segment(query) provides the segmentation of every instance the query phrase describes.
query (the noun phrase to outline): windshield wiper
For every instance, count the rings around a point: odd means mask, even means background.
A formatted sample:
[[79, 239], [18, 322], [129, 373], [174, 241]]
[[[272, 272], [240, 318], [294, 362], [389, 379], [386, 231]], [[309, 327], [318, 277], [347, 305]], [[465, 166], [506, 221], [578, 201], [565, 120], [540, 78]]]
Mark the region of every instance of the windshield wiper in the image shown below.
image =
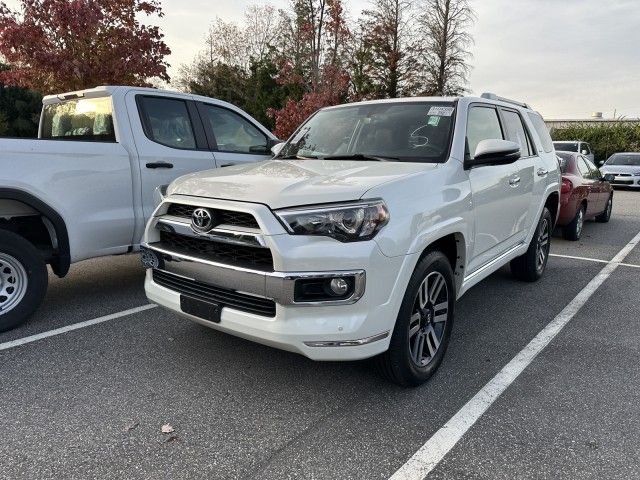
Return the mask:
[[384, 162], [392, 160], [399, 160], [400, 157], [367, 155], [365, 154], [358, 153], [356, 154], [340, 155], [336, 155], [321, 157], [321, 159], [326, 160], [348, 160], [379, 161]]
[[275, 157], [275, 159], [288, 160], [292, 160], [296, 159], [303, 160], [317, 159], [320, 157], [314, 156], [307, 156], [291, 155], [287, 155], [289, 156], [279, 157]]

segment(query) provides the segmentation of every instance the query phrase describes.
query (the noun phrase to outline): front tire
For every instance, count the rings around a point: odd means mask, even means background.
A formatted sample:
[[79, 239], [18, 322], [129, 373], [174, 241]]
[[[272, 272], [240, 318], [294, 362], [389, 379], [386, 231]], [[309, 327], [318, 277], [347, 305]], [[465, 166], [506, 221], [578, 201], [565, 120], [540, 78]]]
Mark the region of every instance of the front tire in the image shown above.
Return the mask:
[[452, 269], [447, 257], [438, 251], [431, 251], [419, 262], [410, 280], [401, 305], [388, 350], [377, 357], [378, 366], [385, 377], [396, 384], [407, 387], [418, 386], [424, 383], [436, 372], [444, 357], [450, 338], [452, 328], [455, 298], [455, 287]]
[[545, 207], [543, 211], [533, 237], [525, 254], [512, 260], [510, 264], [512, 275], [516, 278], [523, 281], [533, 282], [539, 280], [542, 276], [546, 268], [550, 250], [550, 243], [553, 221], [549, 210]]
[[9, 330], [24, 322], [41, 304], [47, 289], [48, 281], [48, 275], [46, 265], [39, 251], [28, 241], [19, 235], [6, 231], [0, 231], [0, 332]]
[[610, 219], [612, 211], [613, 203], [613, 194], [611, 194], [608, 200], [607, 205], [604, 212], [601, 214], [595, 217], [596, 221], [602, 223], [608, 223]]

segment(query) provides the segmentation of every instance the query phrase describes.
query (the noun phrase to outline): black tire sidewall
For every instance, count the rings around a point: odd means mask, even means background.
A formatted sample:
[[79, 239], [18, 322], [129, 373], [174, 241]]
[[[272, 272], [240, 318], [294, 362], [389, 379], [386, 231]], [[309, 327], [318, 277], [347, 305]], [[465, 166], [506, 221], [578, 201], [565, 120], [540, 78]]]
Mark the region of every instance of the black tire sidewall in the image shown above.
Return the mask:
[[0, 312], [0, 332], [14, 328], [28, 319], [42, 303], [48, 284], [48, 274], [45, 262], [38, 250], [28, 241], [22, 237], [11, 232], [0, 231], [0, 252], [8, 254], [22, 264], [27, 274], [28, 280], [27, 290], [22, 301], [7, 313]]
[[[402, 385], [411, 386], [417, 386], [425, 382], [433, 375], [440, 365], [446, 352], [450, 339], [453, 324], [455, 300], [455, 287], [454, 278], [450, 263], [445, 255], [436, 250], [427, 254], [417, 265], [407, 287], [395, 325], [389, 349], [389, 355], [394, 376]], [[412, 361], [409, 346], [409, 323], [418, 289], [426, 276], [436, 271], [443, 275], [449, 292], [449, 315], [441, 341], [440, 346], [433, 360], [424, 367], [419, 367]]]
[[[576, 241], [580, 239], [584, 225], [584, 219], [586, 214], [586, 210], [583, 204], [577, 211], [572, 222], [563, 229], [563, 237], [568, 240]], [[580, 232], [578, 232], [578, 217], [581, 211], [583, 216], [582, 224], [582, 228]]]

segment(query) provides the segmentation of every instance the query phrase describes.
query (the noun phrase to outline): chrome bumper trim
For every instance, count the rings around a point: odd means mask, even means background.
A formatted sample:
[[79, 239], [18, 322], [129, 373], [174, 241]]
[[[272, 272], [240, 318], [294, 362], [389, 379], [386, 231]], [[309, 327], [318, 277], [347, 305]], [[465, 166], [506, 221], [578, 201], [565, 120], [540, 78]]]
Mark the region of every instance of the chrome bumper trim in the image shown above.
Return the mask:
[[[156, 252], [161, 260], [160, 269], [190, 279], [203, 282], [208, 284], [270, 299], [281, 305], [314, 306], [349, 305], [357, 302], [364, 294], [366, 283], [366, 275], [364, 270], [359, 270], [311, 272], [266, 272], [218, 263], [182, 254], [178, 254], [151, 244], [144, 244], [140, 247]], [[294, 302], [295, 281], [303, 279], [335, 277], [340, 276], [353, 276], [355, 282], [353, 295], [344, 299], [319, 301], [315, 302]]]
[[362, 339], [355, 340], [333, 341], [312, 341], [304, 342], [305, 345], [311, 347], [342, 347], [359, 346], [364, 345], [378, 341], [384, 339], [388, 337], [390, 332], [386, 331], [373, 336]]

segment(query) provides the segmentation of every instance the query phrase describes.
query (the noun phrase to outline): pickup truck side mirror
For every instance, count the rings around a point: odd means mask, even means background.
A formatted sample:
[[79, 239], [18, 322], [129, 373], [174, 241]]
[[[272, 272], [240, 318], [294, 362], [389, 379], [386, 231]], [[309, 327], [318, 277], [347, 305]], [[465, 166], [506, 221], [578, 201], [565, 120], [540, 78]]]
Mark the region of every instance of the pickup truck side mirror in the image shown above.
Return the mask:
[[604, 166], [605, 162], [606, 161], [602, 160], [598, 162], [598, 164], [600, 167]]
[[465, 159], [465, 168], [467, 169], [483, 165], [499, 165], [512, 163], [518, 160], [521, 156], [521, 152], [520, 145], [514, 142], [500, 139], [487, 139], [479, 142], [473, 158], [469, 159]]
[[582, 155], [587, 155], [590, 153], [585, 149], [584, 148], [581, 152]]
[[285, 142], [281, 142], [276, 144], [271, 147], [271, 151], [274, 156], [277, 156], [285, 145]]
[[615, 179], [615, 175], [613, 174], [604, 174], [601, 180], [604, 181], [612, 183]]

